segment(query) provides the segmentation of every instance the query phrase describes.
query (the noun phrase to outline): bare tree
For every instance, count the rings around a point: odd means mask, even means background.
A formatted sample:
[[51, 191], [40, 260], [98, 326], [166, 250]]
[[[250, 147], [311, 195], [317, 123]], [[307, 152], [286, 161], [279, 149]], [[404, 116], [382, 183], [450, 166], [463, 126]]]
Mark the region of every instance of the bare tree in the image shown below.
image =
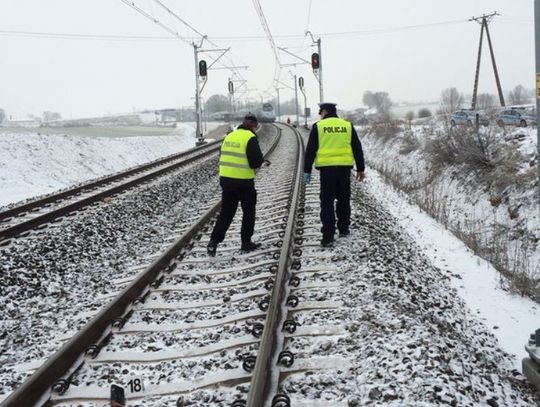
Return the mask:
[[463, 95], [459, 93], [455, 87], [446, 89], [441, 92], [440, 107], [441, 112], [446, 114], [451, 113], [458, 109], [462, 106], [464, 100]]
[[508, 97], [510, 104], [515, 105], [520, 105], [528, 103], [529, 99], [529, 92], [521, 85], [517, 85], [513, 90], [509, 92]]
[[485, 93], [481, 93], [483, 94], [478, 94], [476, 104], [477, 109], [480, 110], [485, 110], [493, 108], [495, 105], [495, 96], [491, 94]]
[[391, 108], [393, 104], [389, 97], [388, 92], [376, 92], [366, 91], [363, 96], [363, 103], [370, 108], [375, 108], [377, 111], [383, 118], [388, 119], [390, 115]]
[[1, 109], [0, 107], [0, 124], [5, 120], [6, 116], [4, 109]]
[[405, 117], [409, 124], [409, 127], [411, 127], [411, 123], [414, 118], [415, 118], [415, 114], [414, 111], [408, 111], [405, 115]]

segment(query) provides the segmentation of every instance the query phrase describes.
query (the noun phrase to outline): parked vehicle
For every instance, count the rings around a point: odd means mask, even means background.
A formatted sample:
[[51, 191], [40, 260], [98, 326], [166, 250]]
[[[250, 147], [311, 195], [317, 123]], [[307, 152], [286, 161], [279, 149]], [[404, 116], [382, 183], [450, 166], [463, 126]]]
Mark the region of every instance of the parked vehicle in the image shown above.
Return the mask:
[[489, 126], [489, 119], [484, 112], [476, 111], [468, 109], [460, 109], [452, 114], [449, 119], [451, 126], [462, 125], [472, 125], [476, 124], [477, 118], [479, 124], [485, 126]]
[[536, 115], [533, 109], [513, 107], [502, 111], [497, 115], [496, 120], [497, 124], [501, 127], [505, 125], [513, 125], [522, 127], [526, 127], [532, 125], [536, 125]]

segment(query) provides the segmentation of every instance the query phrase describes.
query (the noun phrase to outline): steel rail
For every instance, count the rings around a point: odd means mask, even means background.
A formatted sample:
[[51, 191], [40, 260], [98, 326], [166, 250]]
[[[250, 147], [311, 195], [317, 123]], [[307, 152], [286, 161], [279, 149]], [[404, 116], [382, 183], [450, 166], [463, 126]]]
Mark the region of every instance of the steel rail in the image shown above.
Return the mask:
[[77, 194], [83, 191], [92, 189], [99, 186], [115, 181], [122, 178], [130, 176], [138, 172], [150, 169], [154, 167], [162, 165], [174, 160], [179, 159], [187, 155], [192, 154], [200, 150], [221, 142], [217, 140], [202, 146], [196, 147], [164, 158], [137, 166], [126, 171], [121, 172], [95, 180], [85, 184], [56, 193], [54, 193], [45, 197], [10, 208], [0, 212], [0, 222], [6, 219], [32, 210], [43, 206], [48, 203], [51, 203]]
[[[220, 208], [221, 200], [211, 208], [187, 231], [168, 248], [165, 253], [142, 272], [73, 337], [54, 354], [18, 388], [13, 392], [1, 403], [0, 407], [40, 406], [46, 403], [53, 384], [69, 372], [74, 371], [77, 365], [81, 363], [82, 359], [89, 348], [99, 342], [113, 325], [114, 321], [126, 314], [131, 304], [141, 296], [158, 276], [190, 242], [193, 237], [204, 227]], [[266, 159], [274, 150], [279, 142], [281, 135], [281, 130], [276, 126], [278, 133], [273, 143], [264, 155]]]
[[[8, 239], [21, 233], [32, 229], [42, 224], [50, 222], [55, 219], [80, 209], [100, 200], [128, 189], [134, 186], [154, 178], [209, 155], [216, 152], [219, 148], [217, 144], [212, 148], [196, 156], [190, 157], [184, 160], [144, 175], [122, 184], [112, 187], [53, 210], [21, 222], [0, 230], [0, 241]], [[122, 178], [127, 175], [123, 174], [117, 178]], [[193, 148], [190, 153], [196, 152]]]
[[246, 407], [262, 407], [270, 406], [271, 398], [277, 391], [279, 380], [279, 369], [276, 368], [280, 352], [283, 346], [284, 337], [281, 330], [287, 314], [286, 301], [289, 290], [288, 285], [288, 272], [291, 261], [291, 254], [293, 239], [293, 235], [296, 225], [296, 213], [303, 188], [302, 181], [304, 154], [304, 144], [300, 133], [295, 129], [298, 145], [298, 151], [296, 163], [295, 181], [287, 223], [277, 271], [266, 318], [264, 324], [264, 329], [257, 356], [247, 400]]

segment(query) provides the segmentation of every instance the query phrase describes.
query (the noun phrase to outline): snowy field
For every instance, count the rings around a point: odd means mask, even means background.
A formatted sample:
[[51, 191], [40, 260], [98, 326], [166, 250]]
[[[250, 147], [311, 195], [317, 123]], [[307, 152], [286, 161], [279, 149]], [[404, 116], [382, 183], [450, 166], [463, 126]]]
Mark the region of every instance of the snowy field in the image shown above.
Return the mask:
[[2, 206], [69, 187], [75, 184], [100, 177], [186, 150], [195, 146], [195, 132], [193, 124], [179, 123], [176, 128], [144, 127], [102, 127], [27, 129], [0, 128], [0, 206]]

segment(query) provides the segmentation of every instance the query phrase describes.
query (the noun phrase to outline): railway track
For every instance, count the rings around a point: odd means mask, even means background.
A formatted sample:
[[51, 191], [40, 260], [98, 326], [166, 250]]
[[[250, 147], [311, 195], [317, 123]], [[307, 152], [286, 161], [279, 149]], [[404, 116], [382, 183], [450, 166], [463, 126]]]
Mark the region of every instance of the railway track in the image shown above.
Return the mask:
[[219, 149], [219, 141], [214, 141], [207, 144], [122, 172], [106, 177], [35, 200], [0, 212], [0, 245], [7, 245], [10, 238], [28, 235], [33, 228], [44, 228], [48, 223], [60, 221], [62, 217], [70, 216], [76, 211], [96, 203], [141, 184], [150, 181], [186, 166], [208, 158], [216, 154]]
[[[207, 382], [218, 383], [233, 380], [248, 381], [255, 364], [254, 352], [257, 348], [266, 310], [277, 309], [273, 302], [288, 302], [303, 309], [335, 307], [335, 304], [297, 304], [293, 296], [284, 297], [288, 290], [283, 288], [289, 284], [296, 284], [294, 279], [289, 282], [287, 272], [300, 264], [292, 259], [302, 253], [290, 245], [293, 241], [300, 242], [302, 237], [291, 238], [297, 227], [296, 213], [301, 193], [300, 175], [303, 149], [298, 135], [297, 140], [287, 139], [276, 148], [283, 150], [274, 164], [279, 170], [259, 190], [257, 236], [266, 242], [262, 249], [254, 253], [239, 253], [237, 246], [222, 245], [216, 258], [207, 258], [205, 251], [207, 234], [198, 232], [209, 220], [218, 207], [213, 208], [142, 275], [139, 281], [118, 281], [129, 286], [82, 331], [73, 338], [27, 382], [2, 405], [36, 402], [25, 398], [30, 394], [46, 393], [52, 377], [59, 377], [58, 371], [67, 370], [67, 375], [51, 385], [63, 395], [53, 395], [51, 402], [57, 404], [77, 402], [97, 402], [110, 399], [109, 379], [125, 385], [126, 368], [111, 375], [110, 366], [124, 363], [138, 368], [129, 378], [141, 384], [140, 394], [130, 394], [132, 398], [144, 399], [161, 398], [173, 394], [183, 401], [187, 389], [205, 388]], [[150, 372], [162, 371], [164, 363], [177, 362], [176, 370], [187, 357], [211, 355], [212, 366], [224, 366], [226, 374], [205, 375], [198, 377], [188, 372], [192, 361], [181, 367], [185, 382], [176, 383], [172, 391]], [[215, 343], [206, 344], [196, 351], [188, 348], [170, 351], [147, 352], [148, 343], [189, 344], [200, 348], [202, 343], [193, 339], [194, 333], [210, 328], [210, 338], [220, 339]], [[280, 321], [279, 312], [271, 311], [267, 320], [264, 332], [281, 331], [285, 323], [287, 335], [295, 335], [294, 321]], [[67, 383], [92, 380], [96, 378], [95, 387], [81, 389]], [[263, 349], [260, 360], [286, 357]], [[113, 316], [120, 309], [128, 307], [127, 302], [136, 300], [138, 304], [121, 316]], [[92, 355], [84, 365], [79, 365], [81, 350]], [[322, 330], [305, 328], [296, 334], [316, 334]], [[109, 371], [105, 382], [99, 379], [104, 376], [98, 371]], [[78, 356], [73, 360], [65, 356], [74, 352]], [[231, 234], [238, 233], [238, 226], [233, 226]], [[215, 362], [216, 353], [225, 360]], [[108, 324], [103, 323], [103, 314], [107, 314]], [[107, 338], [106, 345], [100, 343], [99, 338]], [[78, 372], [70, 378], [70, 369], [74, 369]], [[290, 142], [297, 143], [295, 149], [291, 149]], [[141, 288], [149, 283], [152, 289]], [[133, 355], [134, 349], [140, 352], [138, 356]], [[268, 295], [273, 286], [275, 294]], [[185, 380], [195, 377], [193, 383]]]
[[305, 189], [301, 185], [301, 142], [286, 129], [271, 158], [272, 166], [262, 169], [257, 176], [258, 196], [255, 239], [264, 243], [259, 251], [244, 253], [239, 250], [239, 218], [213, 259], [204, 252], [217, 207], [213, 207], [160, 257], [135, 279], [128, 277], [115, 280], [121, 292], [81, 333], [65, 336], [66, 346], [5, 401], [1, 407], [25, 405], [84, 406], [106, 405], [111, 399], [111, 385], [122, 386], [129, 406], [227, 406], [240, 407], [333, 406], [441, 404], [456, 405], [530, 405], [530, 396], [515, 389], [502, 368], [505, 362], [493, 341], [467, 313], [446, 286], [433, 283], [444, 277], [421, 257], [362, 187], [355, 187], [351, 236], [338, 240], [333, 248], [320, 248], [318, 176]]

